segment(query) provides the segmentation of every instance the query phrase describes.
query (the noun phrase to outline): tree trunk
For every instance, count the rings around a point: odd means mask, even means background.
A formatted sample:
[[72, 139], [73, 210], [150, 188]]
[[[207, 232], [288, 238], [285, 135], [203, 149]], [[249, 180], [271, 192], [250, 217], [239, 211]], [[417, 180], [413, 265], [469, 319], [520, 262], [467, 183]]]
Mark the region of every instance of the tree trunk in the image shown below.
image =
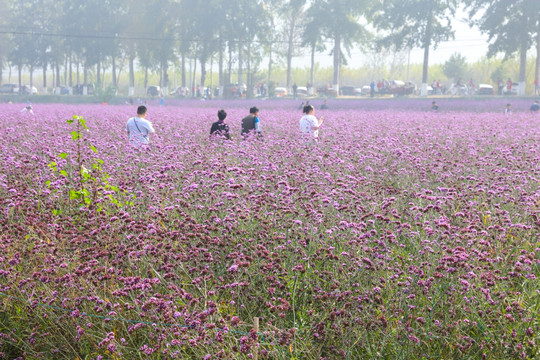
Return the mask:
[[69, 87], [71, 87], [73, 86], [72, 71], [72, 53], [73, 52], [69, 51]]
[[67, 86], [68, 78], [68, 73], [67, 75], [68, 69], [68, 57], [65, 57], [64, 62], [64, 76], [63, 83], [64, 81], [64, 86]]
[[4, 66], [2, 56], [0, 56], [0, 84], [2, 84], [3, 76], [3, 64]]
[[117, 86], [116, 67], [116, 58], [114, 54], [112, 56], [112, 85], [115, 89]]
[[34, 68], [35, 67], [31, 66], [29, 68], [30, 82], [30, 86], [32, 90], [33, 84], [33, 76]]
[[537, 26], [536, 47], [536, 57], [535, 78], [535, 96], [540, 94], [537, 92], [540, 91], [539, 85], [540, 77], [540, 21], [539, 21]]
[[523, 32], [520, 47], [520, 62], [519, 75], [519, 79], [518, 96], [524, 96], [526, 91], [526, 69], [527, 61], [528, 39], [528, 33], [525, 31]]
[[47, 86], [47, 69], [48, 65], [47, 62], [44, 62], [42, 69], [43, 71], [43, 86], [46, 92]]
[[135, 79], [134, 68], [134, 56], [130, 55], [129, 62], [129, 85], [128, 96], [133, 96], [134, 94]]
[[22, 92], [22, 64], [21, 64], [19, 65], [18, 66], [18, 78], [19, 94], [23, 93]]
[[88, 65], [86, 61], [85, 62], [83, 69], [83, 86], [82, 95], [86, 96], [88, 93]]
[[117, 83], [116, 87], [118, 88], [118, 84], [122, 83], [121, 82], [121, 81], [122, 71], [123, 73], [125, 63], [124, 62], [125, 58], [124, 60], [123, 58], [119, 65], [117, 65], [116, 83]]
[[186, 87], [186, 56], [184, 52], [182, 52], [181, 57], [181, 79], [182, 87]]
[[231, 84], [232, 63], [232, 49], [231, 42], [229, 42], [228, 45], [228, 65], [227, 84]]
[[159, 74], [159, 84], [157, 84], [161, 87], [165, 86], [163, 84], [163, 65], [164, 64], [160, 63]]
[[244, 83], [243, 74], [243, 44], [242, 40], [239, 40], [238, 45], [238, 85], [241, 92], [243, 93], [243, 87]]
[[76, 73], [77, 81], [77, 85], [80, 85], [80, 64], [79, 59], [77, 59], [76, 66]]
[[193, 97], [195, 97], [199, 94], [196, 93], [196, 75], [197, 63], [197, 59], [195, 56], [193, 60], [194, 65], [193, 67], [192, 82], [191, 86], [192, 86]]
[[423, 68], [422, 79], [421, 92], [421, 96], [427, 96], [428, 67], [429, 65], [429, 54], [432, 36], [432, 28], [433, 14], [431, 8], [428, 14], [429, 17], [427, 21], [425, 37], [424, 42], [424, 51]]
[[294, 36], [294, 30], [296, 23], [296, 17], [293, 16], [290, 25], [288, 36], [288, 40], [287, 61], [287, 72], [286, 85], [287, 89], [290, 89], [291, 85], [291, 78], [293, 51], [294, 42], [293, 44]]
[[253, 97], [253, 86], [252, 82], [251, 65], [251, 43], [248, 43], [247, 52], [247, 92], [246, 97], [251, 98]]
[[[269, 52], [269, 58], [268, 73], [267, 90], [270, 89], [271, 80], [272, 74], [272, 65], [273, 67], [272, 51], [273, 50], [272, 45], [274, 44], [270, 43]], [[267, 95], [269, 95], [268, 93]]]
[[145, 66], [144, 71], [145, 71], [144, 74], [144, 86], [145, 92], [148, 86], [148, 66]]
[[59, 62], [57, 61], [55, 62], [55, 66], [56, 80], [55, 87], [59, 87], [61, 83], [60, 80], [60, 69]]
[[219, 80], [219, 85], [220, 89], [224, 84], [223, 83], [223, 42], [221, 39], [221, 31], [220, 33], [219, 53], [219, 59], [218, 70], [219, 76], [218, 74]]
[[204, 89], [206, 80], [207, 73], [206, 70], [206, 59], [204, 58], [200, 58], [201, 68], [201, 75], [200, 84], [202, 89]]
[[334, 49], [334, 73], [333, 82], [335, 89], [338, 95], [339, 93], [339, 81], [340, 77], [341, 57], [341, 38], [339, 34], [335, 36], [334, 42], [335, 40]]
[[312, 43], [311, 52], [311, 60], [310, 79], [310, 85], [313, 86], [314, 82], [314, 74], [315, 68], [314, 70], [315, 64], [315, 58], [316, 42]]
[[163, 94], [165, 97], [168, 93], [169, 78], [168, 69], [168, 61], [164, 61], [162, 66], [163, 68]]

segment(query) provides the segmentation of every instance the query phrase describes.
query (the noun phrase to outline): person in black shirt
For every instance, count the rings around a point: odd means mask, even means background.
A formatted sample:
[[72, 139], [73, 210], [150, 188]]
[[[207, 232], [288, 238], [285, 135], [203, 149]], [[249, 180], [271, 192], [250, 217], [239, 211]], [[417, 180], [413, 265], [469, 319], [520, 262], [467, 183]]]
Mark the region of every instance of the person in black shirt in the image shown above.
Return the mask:
[[227, 115], [227, 113], [223, 109], [218, 111], [218, 118], [219, 120], [217, 122], [213, 123], [210, 131], [210, 135], [213, 136], [222, 136], [226, 138], [226, 139], [230, 139], [229, 128], [229, 127], [224, 121]]
[[433, 101], [432, 104], [432, 110], [434, 111], [438, 111], [439, 109], [439, 107], [435, 101]]
[[242, 128], [241, 135], [246, 139], [251, 133], [256, 133], [259, 138], [261, 137], [260, 122], [258, 115], [260, 110], [256, 107], [251, 107], [249, 115], [242, 119]]
[[537, 100], [531, 105], [530, 110], [531, 112], [535, 112], [535, 113], [539, 111], [540, 109], [539, 101]]

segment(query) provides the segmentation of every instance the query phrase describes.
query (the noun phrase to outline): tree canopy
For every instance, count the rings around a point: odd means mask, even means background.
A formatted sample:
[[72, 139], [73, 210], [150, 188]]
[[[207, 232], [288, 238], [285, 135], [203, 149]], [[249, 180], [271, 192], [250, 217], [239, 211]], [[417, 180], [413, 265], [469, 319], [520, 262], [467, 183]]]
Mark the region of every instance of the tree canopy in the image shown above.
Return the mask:
[[[503, 54], [507, 59], [520, 54], [520, 81], [524, 90], [527, 51], [534, 45], [537, 49], [536, 79], [540, 73], [540, 2], [536, 0], [234, 0], [210, 0], [203, 2], [196, 0], [159, 0], [144, 2], [133, 0], [0, 0], [0, 33], [0, 72], [6, 65], [31, 74], [40, 69], [43, 73], [43, 86], [47, 87], [47, 72], [53, 71], [53, 87], [58, 87], [63, 71], [65, 85], [86, 84], [92, 80], [99, 87], [106, 85], [117, 87], [119, 78], [127, 66], [131, 95], [135, 82], [135, 68], [144, 70], [146, 87], [149, 72], [159, 74], [159, 85], [168, 88], [170, 66], [180, 66], [183, 87], [208, 86], [207, 67], [217, 64], [220, 87], [235, 83], [249, 89], [257, 82], [271, 82], [273, 63], [285, 64], [287, 71], [286, 87], [292, 86], [292, 58], [307, 52], [311, 58], [311, 84], [315, 81], [315, 55], [319, 53], [333, 57], [333, 84], [340, 86], [341, 68], [349, 62], [351, 48], [398, 50], [424, 49], [422, 84], [427, 90], [429, 54], [442, 42], [454, 38], [452, 23], [460, 6], [466, 9], [470, 25], [478, 28], [489, 37], [489, 56]], [[253, 77], [264, 59], [269, 59], [267, 79]], [[447, 72], [455, 75], [462, 64], [460, 58], [452, 58], [447, 65]], [[103, 84], [105, 71], [112, 71], [112, 84]]]

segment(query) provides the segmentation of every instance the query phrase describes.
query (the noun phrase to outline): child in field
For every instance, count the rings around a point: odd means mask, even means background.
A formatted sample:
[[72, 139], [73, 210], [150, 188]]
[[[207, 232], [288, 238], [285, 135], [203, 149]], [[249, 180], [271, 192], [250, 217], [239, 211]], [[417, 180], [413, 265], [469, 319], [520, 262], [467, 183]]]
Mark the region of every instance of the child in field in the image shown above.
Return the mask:
[[219, 110], [218, 113], [218, 121], [213, 123], [210, 131], [210, 135], [213, 136], [221, 136], [227, 138], [225, 139], [230, 139], [229, 128], [228, 123], [227, 125], [224, 121], [227, 115], [227, 113], [223, 110]]
[[508, 116], [509, 115], [512, 113], [511, 104], [507, 104], [505, 110], [504, 109], [504, 114]]
[[436, 101], [433, 101], [432, 103], [432, 107], [430, 108], [434, 111], [438, 111], [439, 110], [439, 106], [437, 105]]
[[299, 125], [300, 131], [304, 138], [310, 140], [318, 140], [318, 131], [323, 122], [323, 118], [321, 116], [320, 122], [314, 115], [314, 108], [310, 105], [306, 105], [303, 110], [304, 116], [300, 120]]

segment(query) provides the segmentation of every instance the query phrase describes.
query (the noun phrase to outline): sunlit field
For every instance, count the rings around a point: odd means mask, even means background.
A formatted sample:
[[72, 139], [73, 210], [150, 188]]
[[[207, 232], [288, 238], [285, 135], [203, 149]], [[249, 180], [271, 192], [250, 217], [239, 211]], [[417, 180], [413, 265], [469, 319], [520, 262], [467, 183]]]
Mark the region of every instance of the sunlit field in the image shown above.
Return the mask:
[[[1, 105], [0, 116], [0, 359], [534, 359], [539, 359], [540, 295], [540, 114], [531, 114], [525, 101], [506, 117], [500, 104], [462, 100], [441, 105], [441, 112], [429, 112], [431, 101], [399, 102], [329, 102], [330, 109], [314, 113], [325, 118], [318, 143], [307, 143], [298, 138], [299, 102], [259, 102], [263, 139], [241, 140], [239, 123], [252, 104], [248, 102], [181, 102], [162, 107], [150, 103], [148, 117], [157, 130], [147, 150], [128, 145], [125, 123], [136, 111], [135, 106], [68, 105], [34, 105], [34, 115], [20, 113], [23, 105]], [[210, 126], [224, 106], [233, 140], [209, 139]]]

